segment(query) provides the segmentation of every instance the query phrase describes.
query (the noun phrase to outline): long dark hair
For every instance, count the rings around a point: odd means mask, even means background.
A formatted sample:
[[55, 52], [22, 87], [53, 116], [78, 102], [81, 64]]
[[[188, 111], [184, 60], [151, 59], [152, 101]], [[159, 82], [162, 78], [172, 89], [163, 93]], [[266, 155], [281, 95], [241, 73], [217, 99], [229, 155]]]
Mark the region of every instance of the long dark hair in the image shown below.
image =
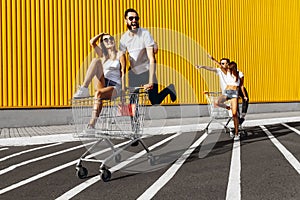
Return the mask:
[[234, 75], [236, 79], [235, 81], [237, 82], [239, 78], [239, 71], [237, 69], [237, 64], [236, 63], [232, 61], [232, 62], [229, 63], [229, 67], [230, 73]]
[[[102, 50], [103, 55], [107, 58], [108, 56], [108, 51], [104, 44], [103, 39], [103, 37], [109, 35], [107, 36], [113, 37], [111, 35], [107, 33], [108, 34], [104, 34], [100, 36], [100, 47]], [[117, 51], [116, 47], [115, 48], [114, 50]], [[114, 45], [116, 46], [116, 44]]]

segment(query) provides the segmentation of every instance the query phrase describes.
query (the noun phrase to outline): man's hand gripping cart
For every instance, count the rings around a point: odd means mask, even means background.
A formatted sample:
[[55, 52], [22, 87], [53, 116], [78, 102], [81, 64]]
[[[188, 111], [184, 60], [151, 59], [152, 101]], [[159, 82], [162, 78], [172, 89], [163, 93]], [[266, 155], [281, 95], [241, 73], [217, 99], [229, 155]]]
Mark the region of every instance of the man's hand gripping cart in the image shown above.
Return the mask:
[[[87, 140], [96, 140], [79, 159], [76, 165], [76, 173], [78, 177], [82, 179], [87, 177], [88, 173], [88, 169], [82, 166], [82, 162], [93, 162], [100, 163], [99, 169], [101, 178], [105, 182], [111, 180], [111, 173], [106, 164], [114, 159], [115, 163], [120, 163], [122, 159], [121, 152], [131, 146], [136, 146], [140, 143], [147, 153], [147, 157], [150, 164], [154, 162], [152, 155], [145, 143], [142, 139], [143, 133], [144, 120], [147, 106], [145, 106], [148, 100], [148, 93], [139, 87], [131, 90], [121, 97], [118, 97], [110, 99], [97, 99], [93, 98], [77, 99], [72, 99], [72, 112], [76, 129], [76, 137], [80, 138], [82, 141]], [[98, 103], [102, 103], [102, 110], [96, 124], [95, 129], [87, 129], [87, 125], [92, 116], [93, 108], [95, 102]], [[107, 147], [112, 153], [103, 159], [90, 158], [89, 154], [97, 154], [98, 150], [96, 149], [105, 142]], [[113, 144], [120, 140], [125, 140], [122, 146]]]

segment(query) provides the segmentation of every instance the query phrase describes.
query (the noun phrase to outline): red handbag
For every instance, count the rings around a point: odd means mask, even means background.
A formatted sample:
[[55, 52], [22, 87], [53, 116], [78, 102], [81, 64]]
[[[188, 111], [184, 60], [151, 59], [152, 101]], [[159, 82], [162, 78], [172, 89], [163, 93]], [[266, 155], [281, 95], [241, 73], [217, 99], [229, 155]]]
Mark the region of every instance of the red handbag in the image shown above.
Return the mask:
[[122, 103], [118, 105], [118, 114], [116, 115], [121, 116], [134, 116], [135, 114], [136, 104], [128, 104]]

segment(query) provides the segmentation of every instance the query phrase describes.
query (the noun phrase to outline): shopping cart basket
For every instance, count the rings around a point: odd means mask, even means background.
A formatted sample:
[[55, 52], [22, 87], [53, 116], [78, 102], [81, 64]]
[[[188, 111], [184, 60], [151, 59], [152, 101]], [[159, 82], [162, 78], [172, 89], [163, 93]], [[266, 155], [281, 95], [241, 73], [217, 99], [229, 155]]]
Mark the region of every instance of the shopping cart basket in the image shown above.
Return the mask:
[[[232, 134], [232, 130], [228, 127], [229, 122], [232, 120], [232, 115], [231, 111], [221, 107], [219, 107], [216, 105], [216, 101], [217, 101], [219, 96], [223, 94], [220, 92], [209, 92], [205, 91], [204, 93], [208, 103], [208, 111], [210, 116], [210, 120], [208, 124], [205, 129], [206, 132], [208, 133], [209, 126], [214, 122], [218, 123], [225, 128], [226, 132]], [[226, 121], [225, 125], [220, 121], [222, 120], [226, 120]]]
[[[216, 101], [217, 101], [219, 96], [223, 94], [220, 92], [206, 92], [208, 91], [204, 92], [204, 93], [208, 102], [208, 109], [210, 117], [210, 120], [208, 124], [205, 129], [205, 130], [208, 134], [208, 129], [212, 122], [214, 122], [218, 123], [223, 126], [226, 132], [226, 133], [230, 133], [230, 137], [234, 135], [233, 130], [235, 130], [228, 127], [228, 126], [230, 122], [232, 119], [232, 114], [231, 110], [228, 110], [224, 108], [220, 107], [216, 105]], [[245, 129], [240, 125], [239, 126], [239, 132], [241, 137], [246, 137], [247, 135], [247, 133]], [[230, 101], [228, 101], [224, 103], [230, 106]], [[220, 121], [222, 120], [226, 120], [226, 121], [225, 125]]]
[[[83, 140], [90, 139], [97, 140], [94, 144], [88, 148], [86, 152], [80, 157], [76, 165], [76, 173], [79, 178], [83, 178], [87, 177], [88, 171], [82, 164], [83, 161], [88, 162], [94, 162], [101, 163], [99, 169], [101, 178], [104, 182], [109, 181], [111, 177], [111, 173], [106, 164], [109, 161], [114, 159], [117, 164], [121, 161], [121, 152], [131, 146], [135, 146], [139, 144], [146, 150], [148, 159], [150, 163], [153, 163], [153, 158], [148, 148], [142, 138], [143, 134], [143, 128], [145, 115], [147, 106], [148, 96], [147, 91], [145, 91], [141, 88], [134, 88], [131, 92], [127, 92], [124, 96], [110, 99], [98, 99], [92, 98], [76, 99], [72, 99], [72, 112], [76, 129], [75, 137], [77, 137]], [[87, 126], [92, 116], [93, 106], [96, 103], [102, 103], [102, 109], [94, 130], [87, 129]], [[110, 149], [111, 153], [102, 159], [91, 159], [87, 157], [91, 152], [99, 151], [96, 149], [104, 143]], [[113, 141], [118, 141], [119, 138], [127, 141], [123, 146], [116, 148]]]

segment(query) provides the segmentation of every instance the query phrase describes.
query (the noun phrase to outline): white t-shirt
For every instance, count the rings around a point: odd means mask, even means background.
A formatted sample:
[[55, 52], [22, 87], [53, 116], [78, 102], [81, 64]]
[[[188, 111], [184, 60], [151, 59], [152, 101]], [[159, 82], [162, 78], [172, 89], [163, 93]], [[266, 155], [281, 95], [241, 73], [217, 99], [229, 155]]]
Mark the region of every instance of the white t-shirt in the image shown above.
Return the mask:
[[220, 85], [223, 95], [227, 85], [234, 85], [239, 86], [240, 82], [240, 78], [244, 77], [244, 75], [240, 70], [239, 73], [238, 85], [235, 84], [237, 84], [229, 72], [226, 73], [228, 74], [223, 73], [223, 72], [220, 68], [216, 68], [217, 72], [215, 73], [219, 76], [220, 80]]
[[234, 86], [239, 86], [240, 84], [240, 78], [239, 76], [236, 82], [236, 77], [232, 74], [229, 72], [227, 72], [226, 77], [226, 81], [227, 85]]
[[104, 77], [117, 83], [121, 85], [121, 80], [120, 67], [120, 63], [119, 59], [120, 55], [118, 54], [116, 59], [114, 60], [108, 59], [103, 62], [103, 65]]
[[148, 56], [145, 48], [152, 47], [155, 43], [153, 39], [153, 38], [148, 30], [141, 28], [139, 28], [137, 33], [132, 36], [131, 37], [130, 32], [129, 30], [123, 34], [120, 40], [120, 43], [119, 50], [124, 53], [125, 53], [127, 50], [129, 54], [129, 58], [132, 71], [136, 74], [140, 74], [149, 70], [149, 61]]

